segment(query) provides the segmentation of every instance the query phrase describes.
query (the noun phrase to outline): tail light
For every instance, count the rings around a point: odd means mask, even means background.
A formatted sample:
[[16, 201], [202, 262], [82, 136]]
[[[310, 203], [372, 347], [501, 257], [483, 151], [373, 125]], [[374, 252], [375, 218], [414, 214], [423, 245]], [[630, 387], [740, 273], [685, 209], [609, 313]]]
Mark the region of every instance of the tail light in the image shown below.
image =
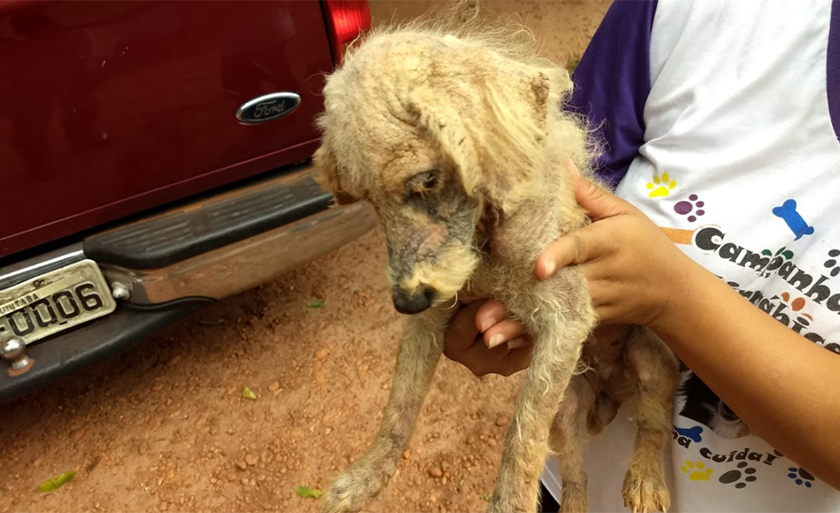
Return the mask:
[[340, 64], [344, 55], [346, 48], [359, 34], [368, 30], [371, 25], [371, 20], [369, 6], [367, 0], [323, 0], [327, 25], [331, 44], [334, 62]]

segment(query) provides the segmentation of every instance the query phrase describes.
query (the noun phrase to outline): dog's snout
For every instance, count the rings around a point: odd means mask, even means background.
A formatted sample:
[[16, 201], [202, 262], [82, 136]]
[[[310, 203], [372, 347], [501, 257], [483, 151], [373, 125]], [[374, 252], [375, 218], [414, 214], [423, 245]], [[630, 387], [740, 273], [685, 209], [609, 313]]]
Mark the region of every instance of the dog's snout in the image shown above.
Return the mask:
[[412, 294], [408, 293], [398, 286], [395, 286], [392, 291], [393, 302], [397, 311], [403, 314], [416, 314], [424, 311], [430, 307], [435, 297], [435, 291], [427, 287], [422, 287], [418, 289]]

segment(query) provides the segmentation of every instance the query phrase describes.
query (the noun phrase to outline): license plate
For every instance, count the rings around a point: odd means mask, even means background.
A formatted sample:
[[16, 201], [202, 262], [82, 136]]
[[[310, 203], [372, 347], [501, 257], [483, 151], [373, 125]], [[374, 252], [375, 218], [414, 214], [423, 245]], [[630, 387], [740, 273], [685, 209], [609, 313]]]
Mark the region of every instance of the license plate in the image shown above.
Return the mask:
[[116, 302], [110, 293], [110, 289], [96, 263], [91, 260], [84, 260], [39, 276], [16, 286], [0, 291], [0, 340], [12, 336], [18, 336], [28, 344], [95, 319], [109, 314], [115, 310]]

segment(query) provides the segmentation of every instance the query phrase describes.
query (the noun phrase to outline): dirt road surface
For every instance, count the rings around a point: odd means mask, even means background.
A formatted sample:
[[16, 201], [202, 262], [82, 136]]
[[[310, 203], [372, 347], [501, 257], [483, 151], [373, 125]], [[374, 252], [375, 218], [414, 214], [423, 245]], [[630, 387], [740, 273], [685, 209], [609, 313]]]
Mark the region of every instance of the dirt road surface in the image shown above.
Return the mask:
[[[296, 486], [325, 489], [337, 473], [362, 453], [376, 432], [387, 396], [403, 319], [392, 309], [385, 277], [385, 245], [379, 230], [260, 288], [215, 305], [120, 356], [56, 384], [52, 388], [0, 408], [0, 512], [316, 512], [318, 500], [296, 496]], [[503, 437], [521, 376], [476, 378], [464, 368], [445, 360], [440, 366], [409, 449], [402, 456], [395, 479], [367, 509], [372, 512], [472, 512], [485, 510], [485, 496], [492, 492]], [[610, 2], [588, 1], [489, 2], [488, 11], [521, 14], [520, 20], [533, 29], [544, 46], [544, 54], [562, 63], [581, 54]], [[418, 15], [436, 3], [398, 1], [372, 1], [373, 23]], [[39, 483], [72, 469], [74, 480], [49, 494], [38, 492]], [[243, 385], [252, 389], [257, 399], [242, 398]]]

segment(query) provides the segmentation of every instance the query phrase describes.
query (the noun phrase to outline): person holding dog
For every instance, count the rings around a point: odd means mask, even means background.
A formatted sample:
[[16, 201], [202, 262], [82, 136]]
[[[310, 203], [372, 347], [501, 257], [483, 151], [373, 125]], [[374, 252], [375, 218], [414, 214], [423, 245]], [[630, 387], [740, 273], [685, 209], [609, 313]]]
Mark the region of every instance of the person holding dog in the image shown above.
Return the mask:
[[[840, 245], [840, 210], [835, 199], [840, 186], [840, 12], [829, 2], [807, 0], [807, 6], [782, 2], [731, 2], [724, 0], [624, 0], [613, 3], [573, 74], [576, 88], [567, 108], [587, 117], [603, 150], [596, 167], [599, 177], [614, 193], [575, 174], [577, 199], [595, 222], [554, 242], [535, 262], [535, 273], [543, 280], [565, 265], [582, 266], [600, 322], [644, 324], [663, 339], [686, 367], [674, 404], [673, 442], [665, 453], [673, 511], [840, 511]], [[447, 331], [444, 354], [478, 374], [512, 374], [528, 367], [532, 349], [519, 323], [507, 318], [503, 305], [484, 298], [467, 298]], [[590, 494], [591, 511], [620, 511], [624, 465], [614, 463], [630, 456], [635, 426], [621, 411], [609, 428], [588, 443], [587, 471], [597, 485]], [[561, 489], [556, 461], [549, 457], [543, 476], [543, 508], [555, 512]]]

